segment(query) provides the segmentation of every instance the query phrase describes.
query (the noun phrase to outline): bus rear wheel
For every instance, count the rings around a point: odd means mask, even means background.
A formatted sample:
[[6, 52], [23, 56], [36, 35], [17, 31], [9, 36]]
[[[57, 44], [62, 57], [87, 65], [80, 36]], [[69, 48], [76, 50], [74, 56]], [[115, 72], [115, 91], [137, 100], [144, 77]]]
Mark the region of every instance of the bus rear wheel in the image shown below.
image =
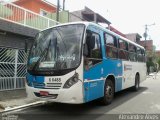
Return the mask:
[[109, 79], [107, 79], [105, 83], [104, 90], [104, 95], [102, 99], [101, 100], [102, 105], [106, 105], [111, 104], [112, 101], [114, 97], [114, 86], [113, 82]]
[[134, 84], [133, 89], [134, 91], [138, 91], [140, 82], [140, 78], [138, 74], [136, 74], [135, 79], [135, 86]]

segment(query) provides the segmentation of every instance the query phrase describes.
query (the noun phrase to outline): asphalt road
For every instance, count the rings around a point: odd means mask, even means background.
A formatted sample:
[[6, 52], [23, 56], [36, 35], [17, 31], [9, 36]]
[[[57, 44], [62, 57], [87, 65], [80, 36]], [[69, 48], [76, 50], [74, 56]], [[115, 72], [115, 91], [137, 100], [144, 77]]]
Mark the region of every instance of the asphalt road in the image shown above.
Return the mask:
[[51, 103], [40, 106], [30, 108], [21, 110], [14, 111], [7, 114], [11, 115], [11, 114], [17, 117], [18, 120], [91, 120], [89, 119], [96, 120], [119, 120], [123, 117], [119, 115], [128, 114], [133, 114], [137, 115], [141, 114], [145, 115], [148, 114], [153, 116], [148, 116], [155, 118], [151, 120], [159, 120], [160, 118], [157, 114], [160, 114], [160, 74], [158, 74], [156, 78], [155, 80], [152, 76], [151, 76], [147, 78], [147, 80], [142, 83], [140, 88], [138, 92], [134, 92], [130, 89], [129, 89], [116, 93], [114, 100], [111, 104], [107, 106], [103, 106], [101, 105], [96, 101], [80, 105], [59, 104], [55, 103]]

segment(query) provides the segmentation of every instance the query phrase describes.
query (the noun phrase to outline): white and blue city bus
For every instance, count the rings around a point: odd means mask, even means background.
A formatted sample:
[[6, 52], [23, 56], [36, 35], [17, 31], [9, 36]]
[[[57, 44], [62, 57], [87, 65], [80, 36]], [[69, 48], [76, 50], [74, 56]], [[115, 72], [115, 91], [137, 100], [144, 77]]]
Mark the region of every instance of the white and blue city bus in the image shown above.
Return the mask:
[[102, 27], [94, 23], [88, 22], [77, 22], [75, 23], [69, 23], [56, 26], [42, 31], [38, 33], [32, 46], [30, 50], [27, 66], [27, 75], [26, 79], [27, 83], [26, 87], [27, 91], [29, 97], [42, 99], [43, 100], [63, 103], [67, 103], [76, 104], [85, 103], [93, 100], [98, 99], [104, 104], [110, 104], [114, 97], [114, 93], [130, 87], [133, 87], [134, 90], [138, 90], [140, 82], [146, 79], [145, 49], [141, 46]]

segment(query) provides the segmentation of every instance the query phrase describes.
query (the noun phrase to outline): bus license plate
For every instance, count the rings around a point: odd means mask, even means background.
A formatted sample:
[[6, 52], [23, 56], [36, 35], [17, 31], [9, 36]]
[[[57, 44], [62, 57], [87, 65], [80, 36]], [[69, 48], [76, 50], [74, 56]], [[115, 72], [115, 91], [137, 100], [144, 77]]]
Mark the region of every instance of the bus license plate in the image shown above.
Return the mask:
[[50, 94], [48, 92], [44, 91], [40, 91], [40, 95], [43, 96], [48, 96]]

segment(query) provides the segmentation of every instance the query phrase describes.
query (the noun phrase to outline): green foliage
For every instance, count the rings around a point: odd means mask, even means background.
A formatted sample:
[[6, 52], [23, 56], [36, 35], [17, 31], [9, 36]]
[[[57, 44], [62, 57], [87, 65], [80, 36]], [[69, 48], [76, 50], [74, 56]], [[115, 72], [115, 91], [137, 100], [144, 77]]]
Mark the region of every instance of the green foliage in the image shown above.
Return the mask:
[[157, 51], [156, 50], [156, 46], [154, 44], [153, 46], [153, 52]]
[[160, 57], [157, 62], [158, 62], [158, 63], [160, 67]]
[[148, 69], [150, 66], [154, 66], [154, 65], [153, 61], [150, 61], [150, 60], [146, 62], [147, 66]]

